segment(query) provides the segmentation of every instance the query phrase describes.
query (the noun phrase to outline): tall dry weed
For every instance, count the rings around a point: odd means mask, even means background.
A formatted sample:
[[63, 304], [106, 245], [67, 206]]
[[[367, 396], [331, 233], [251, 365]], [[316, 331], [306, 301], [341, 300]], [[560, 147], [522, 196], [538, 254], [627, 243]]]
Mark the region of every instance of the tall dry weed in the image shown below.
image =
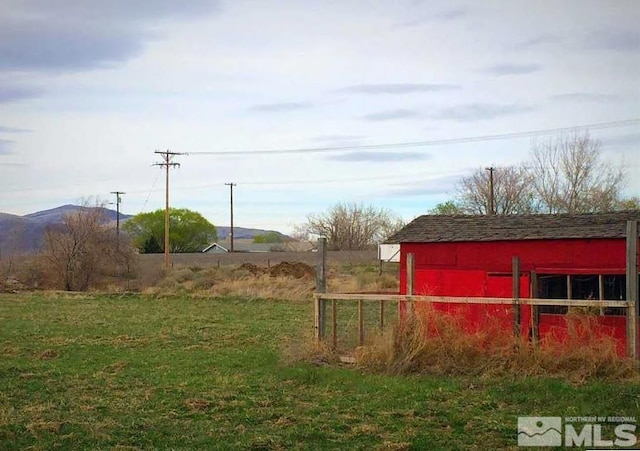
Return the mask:
[[598, 335], [594, 319], [587, 317], [567, 317], [567, 335], [562, 341], [550, 335], [535, 346], [526, 337], [518, 338], [514, 337], [511, 330], [506, 330], [497, 323], [490, 323], [477, 333], [468, 333], [464, 329], [461, 317], [430, 309], [426, 309], [399, 325], [376, 337], [371, 344], [357, 349], [356, 360], [361, 367], [372, 371], [396, 374], [421, 373], [440, 375], [491, 376], [548, 376], [561, 377], [577, 383], [593, 378], [606, 379], [626, 379], [639, 377], [634, 361], [620, 357], [616, 352], [615, 338]]

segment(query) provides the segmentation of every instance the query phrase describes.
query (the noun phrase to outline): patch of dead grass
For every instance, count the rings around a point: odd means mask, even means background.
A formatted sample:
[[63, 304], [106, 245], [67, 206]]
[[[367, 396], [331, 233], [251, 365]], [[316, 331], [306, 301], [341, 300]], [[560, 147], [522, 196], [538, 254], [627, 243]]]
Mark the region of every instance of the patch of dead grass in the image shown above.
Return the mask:
[[117, 348], [140, 346], [142, 346], [147, 344], [152, 340], [148, 337], [141, 337], [126, 335], [119, 335], [106, 340], [113, 346]]
[[121, 372], [122, 370], [128, 366], [128, 362], [124, 361], [119, 361], [107, 366], [102, 370], [105, 372], [111, 374], [117, 374]]
[[24, 412], [38, 416], [40, 414], [48, 412], [54, 410], [56, 406], [51, 402], [47, 402], [45, 403], [36, 403], [27, 405], [23, 408]]
[[50, 360], [55, 359], [59, 356], [57, 351], [52, 349], [46, 349], [39, 354], [39, 358], [42, 360]]
[[26, 429], [30, 432], [37, 437], [41, 432], [58, 433], [62, 425], [60, 422], [48, 421], [35, 421], [27, 424]]
[[21, 350], [21, 348], [17, 346], [4, 345], [1, 349], [0, 353], [1, 352], [0, 356], [9, 358], [13, 358], [19, 355]]
[[184, 401], [183, 404], [189, 411], [196, 412], [203, 412], [208, 410], [212, 404], [211, 401], [205, 399], [191, 398]]
[[391, 451], [404, 451], [409, 450], [413, 448], [411, 443], [405, 442], [398, 442], [386, 441], [375, 449], [382, 451], [382, 450]]
[[379, 426], [373, 424], [367, 423], [363, 423], [353, 426], [351, 429], [351, 433], [354, 434], [363, 434], [368, 435], [377, 434], [380, 430]]

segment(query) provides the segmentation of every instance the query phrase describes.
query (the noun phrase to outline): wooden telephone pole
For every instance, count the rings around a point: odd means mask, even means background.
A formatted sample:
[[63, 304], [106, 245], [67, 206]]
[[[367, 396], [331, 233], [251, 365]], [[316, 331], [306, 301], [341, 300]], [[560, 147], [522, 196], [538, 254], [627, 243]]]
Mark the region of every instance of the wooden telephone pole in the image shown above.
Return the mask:
[[494, 175], [495, 167], [487, 167], [486, 170], [489, 171], [489, 210], [488, 215], [495, 215], [495, 202], [494, 179]]
[[157, 151], [153, 152], [162, 156], [163, 161], [153, 164], [156, 166], [164, 167], [166, 170], [165, 197], [165, 215], [164, 248], [164, 259], [165, 267], [169, 267], [169, 217], [170, 213], [169, 200], [169, 171], [170, 167], [180, 167], [180, 164], [172, 161], [175, 156], [180, 155], [184, 155], [184, 153], [173, 152], [168, 150], [164, 151]]
[[125, 192], [115, 191], [110, 193], [116, 195], [116, 203], [115, 201], [116, 207], [117, 216], [116, 219], [116, 228], [117, 236], [119, 239], [120, 231], [120, 205], [122, 200], [121, 195], [126, 194]]
[[230, 252], [234, 252], [234, 225], [233, 214], [234, 210], [233, 205], [233, 187], [238, 185], [235, 183], [225, 183], [225, 185], [230, 187], [230, 235], [229, 233], [230, 239]]

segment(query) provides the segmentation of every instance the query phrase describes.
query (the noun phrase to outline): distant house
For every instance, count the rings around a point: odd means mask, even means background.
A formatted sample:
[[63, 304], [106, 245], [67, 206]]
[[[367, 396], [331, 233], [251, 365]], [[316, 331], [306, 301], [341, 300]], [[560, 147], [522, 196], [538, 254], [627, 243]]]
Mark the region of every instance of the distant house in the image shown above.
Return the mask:
[[204, 253], [225, 253], [229, 252], [229, 250], [221, 245], [217, 243], [213, 243], [208, 246], [201, 251]]
[[[235, 239], [233, 248], [234, 252], [258, 253], [277, 252], [305, 252], [312, 251], [314, 248], [314, 243], [298, 242], [291, 241], [279, 243], [254, 243], [252, 239]], [[226, 253], [231, 251], [231, 244], [229, 240], [222, 240], [224, 241], [212, 243], [201, 251], [207, 253]]]
[[316, 243], [305, 241], [289, 241], [282, 243], [284, 250], [290, 252], [311, 252], [316, 250]]
[[[264, 253], [276, 251], [283, 251], [282, 244], [280, 243], [254, 243], [252, 239], [234, 239], [233, 252], [252, 253]], [[231, 244], [229, 240], [224, 240], [222, 241], [213, 243], [205, 248], [202, 252], [207, 253], [224, 253], [231, 252]]]

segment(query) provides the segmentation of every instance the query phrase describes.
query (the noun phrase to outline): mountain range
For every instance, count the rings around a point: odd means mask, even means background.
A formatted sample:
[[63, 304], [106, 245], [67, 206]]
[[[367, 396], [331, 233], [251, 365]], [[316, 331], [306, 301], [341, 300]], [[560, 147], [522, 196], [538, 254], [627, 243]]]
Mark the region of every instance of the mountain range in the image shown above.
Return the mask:
[[[49, 227], [63, 222], [65, 216], [80, 210], [96, 208], [73, 205], [64, 205], [55, 208], [28, 214], [22, 216], [4, 213], [0, 213], [0, 258], [12, 255], [29, 254], [37, 252], [43, 244], [45, 230]], [[234, 227], [235, 239], [252, 238], [272, 231], [252, 228]], [[223, 240], [229, 236], [230, 226], [217, 226], [218, 239]], [[118, 213], [114, 210], [104, 208], [103, 212], [107, 219], [115, 224]], [[120, 213], [120, 219], [121, 223], [134, 216]], [[279, 232], [275, 232], [285, 238], [289, 238]]]

